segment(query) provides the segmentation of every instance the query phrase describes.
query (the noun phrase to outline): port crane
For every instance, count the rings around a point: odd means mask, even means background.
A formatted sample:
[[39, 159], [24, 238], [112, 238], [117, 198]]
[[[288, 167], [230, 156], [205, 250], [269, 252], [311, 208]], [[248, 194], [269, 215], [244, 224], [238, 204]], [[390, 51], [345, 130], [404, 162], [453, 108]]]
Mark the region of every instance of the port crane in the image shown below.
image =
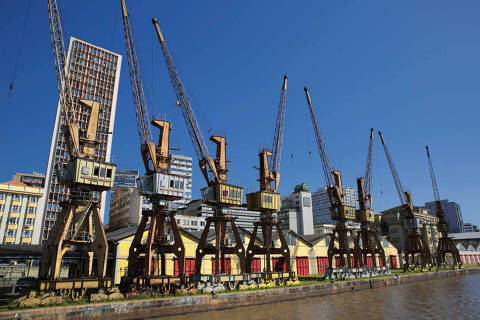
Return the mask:
[[400, 218], [407, 230], [406, 234], [404, 254], [405, 258], [404, 270], [408, 270], [410, 265], [411, 264], [418, 265], [415, 257], [418, 253], [420, 260], [420, 266], [422, 270], [427, 264], [431, 264], [431, 255], [427, 244], [421, 234], [419, 223], [414, 214], [414, 209], [410, 192], [404, 190], [404, 189], [393, 161], [382, 134], [380, 130], [379, 134], [395, 185], [401, 204], [401, 209]]
[[[201, 236], [196, 252], [195, 271], [197, 275], [201, 274], [202, 261], [205, 255], [214, 255], [216, 264], [215, 273], [225, 273], [225, 254], [233, 254], [238, 257], [241, 273], [245, 273], [245, 250], [239, 233], [235, 223], [235, 218], [228, 216], [223, 209], [233, 206], [242, 205], [243, 188], [227, 183], [226, 138], [218, 135], [211, 136], [210, 140], [216, 144], [216, 159], [212, 158], [209, 154], [207, 146], [195, 117], [191, 103], [169, 50], [167, 44], [158, 24], [157, 19], [153, 18], [152, 22], [156, 31], [161, 48], [169, 74], [171, 83], [177, 99], [177, 104], [180, 108], [199, 162], [199, 167], [208, 186], [201, 190], [202, 194], [202, 200], [216, 207], [213, 216], [206, 219], [206, 224]], [[233, 235], [234, 245], [228, 245], [226, 239], [227, 223], [230, 224]], [[214, 225], [215, 235], [215, 245], [207, 242], [208, 233], [212, 224]]]
[[433, 191], [435, 200], [436, 210], [436, 215], [438, 219], [437, 228], [441, 235], [441, 237], [438, 242], [438, 245], [436, 255], [436, 259], [437, 267], [447, 264], [446, 254], [451, 254], [453, 261], [453, 267], [457, 266], [461, 267], [462, 263], [460, 257], [459, 252], [455, 244], [452, 239], [448, 237], [448, 233], [450, 228], [445, 216], [440, 199], [438, 187], [428, 146], [426, 146], [426, 150], [430, 173]]
[[360, 248], [361, 252], [361, 256], [356, 258], [361, 267], [368, 266], [367, 259], [368, 255], [372, 256], [373, 268], [377, 268], [376, 261], [376, 255], [378, 255], [383, 267], [386, 266], [386, 261], [384, 249], [380, 241], [374, 228], [371, 228], [371, 223], [373, 223], [375, 218], [373, 209], [372, 208], [372, 173], [373, 151], [373, 128], [371, 128], [370, 133], [367, 161], [365, 173], [365, 178], [361, 177], [357, 178], [357, 185], [359, 208], [356, 212], [356, 222], [360, 223], [360, 229], [357, 233], [356, 242], [354, 248]]
[[[260, 221], [255, 222], [253, 232], [247, 247], [246, 256], [246, 270], [249, 274], [252, 270], [252, 261], [255, 255], [265, 255], [265, 266], [266, 272], [271, 272], [271, 254], [281, 254], [283, 257], [287, 273], [291, 271], [290, 264], [290, 252], [284, 236], [279, 224], [273, 216], [273, 212], [280, 210], [280, 196], [278, 192], [278, 188], [280, 177], [280, 165], [286, 102], [287, 81], [288, 77], [285, 75], [283, 81], [280, 102], [278, 108], [275, 129], [271, 151], [265, 148], [261, 149], [258, 154], [260, 164], [258, 169], [259, 173], [260, 191], [247, 194], [247, 205], [249, 210], [253, 210], [260, 211]], [[272, 231], [275, 226], [280, 242], [280, 247], [273, 247], [272, 236]], [[262, 228], [263, 246], [256, 245], [258, 227]], [[269, 165], [268, 158], [271, 157], [272, 160]]]
[[[98, 101], [75, 99], [72, 94], [71, 83], [67, 68], [66, 53], [57, 0], [48, 0], [48, 8], [50, 31], [59, 97], [60, 115], [59, 113], [60, 134], [66, 141], [69, 157], [68, 161], [55, 164], [56, 180], [69, 188], [69, 196], [61, 202], [61, 211], [49, 236], [44, 250], [38, 278], [44, 280], [40, 286], [43, 290], [56, 289], [56, 281], [59, 277], [62, 258], [67, 251], [78, 251], [86, 256], [82, 277], [93, 277], [93, 256], [97, 256], [97, 265], [95, 287], [101, 287], [107, 285], [105, 280], [108, 246], [99, 210], [102, 191], [110, 190], [113, 185], [116, 167], [114, 164], [99, 160], [95, 155], [97, 128], [100, 106]], [[88, 112], [89, 116], [87, 128], [82, 130], [79, 126], [78, 121], [81, 111]], [[69, 284], [63, 283], [63, 289], [68, 290], [76, 288], [73, 280], [69, 278]]]
[[[183, 198], [184, 194], [185, 177], [170, 173], [170, 164], [171, 156], [169, 152], [170, 131], [171, 129], [170, 122], [163, 119], [153, 119], [150, 123], [143, 87], [138, 58], [136, 52], [133, 33], [125, 0], [121, 0], [122, 14], [131, 85], [136, 116], [140, 145], [140, 151], [146, 172], [144, 176], [138, 179], [138, 189], [140, 194], [148, 199], [152, 205], [151, 209], [143, 209], [141, 220], [136, 232], [129, 251], [128, 268], [128, 276], [137, 278], [136, 282], [140, 279], [148, 278], [150, 284], [158, 278], [166, 277], [166, 254], [171, 253], [175, 255], [178, 263], [178, 273], [184, 276], [185, 256], [185, 249], [175, 217], [175, 212], [169, 209], [169, 202]], [[159, 138], [156, 146], [152, 136], [151, 125], [159, 129]], [[159, 275], [154, 275], [153, 260], [156, 254], [159, 258]], [[145, 255], [143, 268], [137, 266], [137, 262], [141, 254]], [[172, 244], [167, 237], [167, 229], [169, 225], [173, 234]], [[145, 243], [142, 243], [143, 234], [149, 228]]]
[[331, 277], [334, 273], [332, 261], [334, 256], [338, 255], [341, 268], [347, 267], [349, 270], [353, 265], [351, 259], [355, 252], [349, 245], [348, 234], [350, 234], [351, 239], [356, 239], [353, 230], [346, 225], [347, 222], [355, 220], [356, 206], [345, 205], [341, 175], [341, 171], [332, 170], [325, 145], [323, 141], [316, 116], [308, 89], [305, 87], [304, 89], [310, 114], [323, 169], [328, 197], [330, 202], [330, 211], [331, 219], [336, 221], [336, 225], [332, 231], [329, 242], [328, 253], [328, 262], [329, 266], [327, 270], [326, 277]]

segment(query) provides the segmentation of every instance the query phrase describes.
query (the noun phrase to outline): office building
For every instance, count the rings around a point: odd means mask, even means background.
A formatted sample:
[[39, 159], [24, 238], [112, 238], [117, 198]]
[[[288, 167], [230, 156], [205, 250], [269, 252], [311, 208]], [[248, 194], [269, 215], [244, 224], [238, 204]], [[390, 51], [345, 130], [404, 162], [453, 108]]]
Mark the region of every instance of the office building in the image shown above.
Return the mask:
[[27, 173], [22, 173], [16, 172], [12, 178], [12, 181], [21, 182], [29, 186], [41, 188], [44, 188], [45, 182], [45, 175], [40, 173], [35, 172], [31, 174]]
[[[253, 231], [254, 223], [260, 220], [260, 212], [256, 211], [251, 211], [244, 207], [229, 207], [222, 209], [223, 213], [231, 217], [236, 218], [235, 223], [237, 227], [241, 227], [249, 231]], [[177, 212], [177, 216], [186, 216], [201, 217], [205, 218], [213, 215], [214, 211], [214, 207], [201, 202], [203, 201], [199, 199], [189, 202], [184, 208], [180, 208]], [[182, 224], [181, 227], [186, 228], [186, 226]], [[213, 228], [213, 223], [210, 227]]]
[[170, 162], [170, 174], [180, 175], [185, 178], [184, 191], [184, 198], [179, 200], [170, 202], [170, 206], [172, 209], [176, 209], [184, 207], [191, 201], [192, 195], [192, 157], [182, 155], [178, 155], [172, 154]]
[[[407, 233], [407, 229], [401, 217], [402, 206], [398, 206], [393, 208], [382, 211], [380, 215], [376, 215], [375, 224], [378, 234], [388, 235], [387, 236], [389, 240], [398, 250], [404, 253]], [[438, 220], [435, 216], [431, 215], [429, 211], [423, 207], [414, 206], [414, 215], [424, 241], [428, 244], [431, 254], [436, 256], [436, 250], [438, 242], [438, 239], [440, 235], [437, 229], [437, 224]]]
[[[442, 208], [445, 213], [445, 217], [450, 227], [450, 232], [464, 232], [464, 226], [462, 214], [459, 204], [455, 202], [451, 202], [447, 200], [440, 200]], [[425, 203], [425, 208], [429, 210], [431, 214], [436, 215], [436, 205], [434, 201]]]
[[131, 170], [117, 169], [115, 174], [114, 183], [114, 189], [118, 187], [125, 188], [137, 188], [137, 183], [136, 181], [139, 176], [139, 171], [137, 170]]
[[[99, 118], [97, 124], [97, 146], [94, 154], [97, 160], [109, 162], [112, 143], [118, 88], [122, 57], [115, 53], [78, 39], [71, 37], [67, 55], [66, 67], [72, 83], [72, 93], [74, 100], [81, 99], [95, 100], [100, 102]], [[60, 202], [68, 197], [68, 189], [59, 183], [55, 176], [54, 167], [56, 163], [68, 161], [68, 157], [66, 141], [61, 123], [61, 107], [58, 103], [46, 172], [45, 191], [45, 207], [43, 211], [43, 219], [41, 241], [46, 241], [61, 209]], [[87, 128], [89, 117], [89, 109], [76, 103], [75, 107], [77, 120], [80, 128]], [[103, 220], [105, 205], [105, 191], [102, 195], [100, 214]]]
[[479, 230], [478, 226], [471, 223], [465, 223], [464, 226], [464, 232], [479, 232]]
[[308, 186], [305, 184], [300, 184], [295, 186], [293, 194], [281, 197], [281, 209], [278, 213], [278, 219], [282, 227], [292, 230], [301, 235], [310, 234], [314, 233], [313, 221], [312, 202], [311, 194], [308, 190]]
[[[335, 221], [331, 219], [330, 212], [330, 201], [328, 197], [327, 188], [325, 187], [320, 187], [316, 192], [312, 193], [313, 219], [314, 225], [325, 223], [330, 224], [335, 223]], [[357, 207], [357, 202], [356, 189], [349, 187], [343, 187], [345, 205]]]
[[10, 181], [5, 183], [0, 183], [0, 244], [38, 244], [42, 221], [41, 214], [37, 209], [43, 207], [43, 192], [42, 188], [29, 186], [22, 182], [16, 181]]

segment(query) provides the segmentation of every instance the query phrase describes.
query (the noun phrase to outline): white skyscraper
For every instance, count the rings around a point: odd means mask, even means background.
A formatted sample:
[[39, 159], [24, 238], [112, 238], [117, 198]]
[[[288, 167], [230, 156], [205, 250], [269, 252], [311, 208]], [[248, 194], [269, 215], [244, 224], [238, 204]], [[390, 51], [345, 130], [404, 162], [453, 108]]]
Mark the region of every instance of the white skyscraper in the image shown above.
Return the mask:
[[[326, 187], [320, 187], [316, 192], [312, 193], [313, 217], [314, 226], [321, 223], [335, 223], [335, 221], [331, 219], [330, 214], [330, 203], [326, 189]], [[345, 196], [344, 199], [346, 205], [357, 207], [357, 202], [356, 189], [349, 187], [343, 187], [343, 191]]]
[[180, 200], [170, 202], [170, 206], [174, 209], [185, 207], [186, 204], [191, 201], [192, 195], [192, 157], [180, 155], [171, 154], [170, 170], [171, 174], [180, 175], [185, 177], [184, 194], [184, 198]]
[[[97, 124], [97, 129], [95, 157], [99, 160], [108, 162], [110, 159], [117, 98], [122, 56], [81, 40], [71, 37], [68, 49], [66, 67], [72, 83], [72, 94], [75, 106], [77, 120], [80, 128], [86, 128], [89, 117], [89, 109], [75, 102], [78, 98], [100, 101], [100, 112]], [[58, 104], [56, 113], [46, 173], [45, 192], [45, 205], [43, 209], [42, 230], [40, 234], [40, 243], [48, 238], [48, 235], [54, 224], [61, 209], [60, 203], [68, 197], [68, 191], [66, 187], [58, 183], [54, 170], [55, 163], [66, 161], [68, 157], [66, 142], [61, 124], [61, 115], [60, 104]], [[105, 207], [105, 191], [102, 197], [100, 213], [103, 220]]]

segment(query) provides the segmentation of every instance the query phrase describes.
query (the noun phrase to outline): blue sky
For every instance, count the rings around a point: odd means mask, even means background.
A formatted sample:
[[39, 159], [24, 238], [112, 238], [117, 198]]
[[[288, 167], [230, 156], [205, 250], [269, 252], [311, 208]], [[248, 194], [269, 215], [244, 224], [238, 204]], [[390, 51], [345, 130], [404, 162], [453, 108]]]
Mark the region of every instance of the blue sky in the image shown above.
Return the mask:
[[[175, 98], [151, 21], [152, 16], [157, 17], [192, 100], [192, 104], [205, 135], [208, 129], [225, 132], [228, 140], [227, 157], [231, 161], [229, 178], [252, 191], [257, 188], [257, 152], [260, 146], [270, 146], [283, 74], [289, 75], [280, 193], [289, 194], [295, 185], [304, 182], [314, 191], [325, 183], [303, 91], [304, 85], [309, 87], [332, 165], [343, 172], [344, 185], [355, 186], [355, 179], [364, 173], [370, 127], [382, 130], [404, 185], [412, 193], [414, 204], [421, 205], [433, 198], [424, 146], [430, 145], [441, 197], [461, 203], [465, 222], [480, 223], [477, 201], [480, 179], [478, 164], [480, 159], [479, 141], [480, 27], [478, 1], [404, 1], [398, 2], [376, 1], [176, 1], [131, 0], [126, 2], [130, 12], [151, 114], [168, 113], [172, 120], [171, 145], [187, 155], [195, 155], [181, 113], [174, 105]], [[14, 172], [45, 171], [56, 106], [58, 100], [45, 1], [32, 0], [12, 97], [7, 97], [23, 29], [28, 0], [0, 2], [0, 33], [3, 45], [0, 51], [0, 149], [2, 153], [0, 181], [8, 181]], [[85, 1], [62, 1], [64, 33], [106, 48], [126, 56], [119, 1]], [[117, 159], [119, 168], [142, 169], [127, 63], [123, 59], [112, 152]], [[400, 204], [377, 134], [373, 162], [374, 208], [379, 211]], [[194, 197], [199, 197], [199, 189], [205, 186], [199, 170], [194, 167]], [[211, 154], [215, 146], [208, 141]]]

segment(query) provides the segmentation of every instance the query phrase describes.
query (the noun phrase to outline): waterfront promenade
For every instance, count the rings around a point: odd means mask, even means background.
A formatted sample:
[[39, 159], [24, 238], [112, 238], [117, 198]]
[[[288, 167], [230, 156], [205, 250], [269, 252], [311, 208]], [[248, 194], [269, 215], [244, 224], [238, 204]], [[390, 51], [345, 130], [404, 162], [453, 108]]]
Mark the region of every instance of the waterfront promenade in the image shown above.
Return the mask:
[[[83, 305], [45, 308], [17, 311], [4, 312], [0, 313], [0, 319], [82, 319], [86, 317], [98, 319], [144, 319], [224, 309], [295, 300], [303, 300], [307, 298], [317, 298], [322, 296], [353, 292], [356, 298], [356, 291], [367, 291], [374, 289], [432, 280], [440, 282], [445, 281], [456, 281], [467, 275], [474, 275], [477, 282], [476, 286], [479, 287], [478, 277], [480, 268], [411, 274], [396, 276], [348, 281], [338, 281], [333, 283], [321, 282], [312, 285], [292, 287], [284, 287], [267, 290], [260, 290], [239, 292], [235, 291], [214, 296], [206, 295], [187, 296], [144, 300], [133, 300]], [[377, 304], [377, 300], [371, 300], [369, 304]], [[405, 293], [407, 300], [410, 295], [407, 290]], [[366, 292], [359, 292], [358, 295], [364, 295]], [[428, 295], [438, 294], [433, 291]], [[238, 315], [236, 311], [230, 315]], [[390, 289], [395, 291], [396, 287]]]

